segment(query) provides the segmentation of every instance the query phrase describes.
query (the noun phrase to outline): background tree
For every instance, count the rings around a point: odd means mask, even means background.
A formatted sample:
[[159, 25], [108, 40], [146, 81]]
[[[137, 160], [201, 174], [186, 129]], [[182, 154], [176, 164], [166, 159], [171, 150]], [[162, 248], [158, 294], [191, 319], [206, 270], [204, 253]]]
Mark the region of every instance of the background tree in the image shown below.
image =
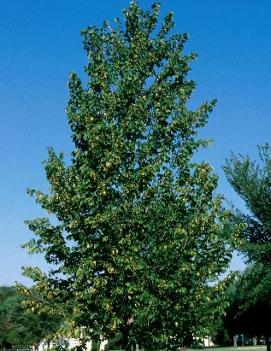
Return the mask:
[[[247, 224], [247, 228], [244, 232], [244, 240], [241, 249], [246, 255], [248, 262], [251, 262], [253, 266], [246, 275], [246, 280], [249, 285], [246, 294], [247, 294], [245, 306], [250, 309], [264, 309], [263, 319], [266, 324], [265, 331], [265, 335], [268, 350], [270, 350], [270, 339], [271, 311], [270, 307], [271, 295], [271, 169], [270, 146], [267, 144], [258, 147], [259, 153], [259, 161], [254, 161], [248, 156], [235, 156], [234, 154], [228, 159], [224, 168], [227, 178], [235, 190], [244, 200], [249, 211], [249, 215], [239, 214]], [[255, 319], [254, 328], [260, 325]]]
[[74, 146], [70, 164], [65, 165], [63, 153], [58, 156], [51, 148], [45, 170], [50, 187], [48, 194], [35, 190], [29, 192], [54, 219], [42, 218], [28, 221], [29, 228], [38, 236], [27, 244], [31, 253], [43, 253], [47, 261], [54, 266], [47, 275], [35, 268], [25, 272], [47, 298], [69, 310], [77, 326], [82, 327], [86, 336], [97, 341], [101, 337], [109, 338], [121, 332], [127, 351], [137, 342], [149, 350], [166, 350], [190, 343], [193, 335], [204, 335], [207, 327], [223, 310], [224, 305], [222, 297], [225, 282], [219, 282], [218, 278], [227, 267], [238, 228], [232, 224], [231, 212], [222, 208], [222, 197], [214, 195], [217, 184], [217, 177], [207, 162], [194, 163], [192, 159], [196, 150], [209, 144], [206, 140], [198, 138], [198, 128], [204, 126], [215, 102], [204, 103], [195, 111], [188, 109], [187, 104], [196, 84], [187, 78], [190, 61], [196, 58], [195, 54], [184, 54], [184, 44], [187, 39], [187, 34], [168, 35], [174, 25], [172, 12], [168, 14], [157, 29], [159, 5], [154, 3], [151, 10], [145, 12], [134, 1], [124, 12], [125, 26], [117, 19], [114, 29], [105, 22], [101, 28], [89, 27], [82, 31], [84, 45], [88, 60], [85, 70], [89, 81], [85, 87], [74, 72], [69, 77], [70, 99], [67, 110]]
[[61, 326], [62, 321], [58, 315], [54, 315], [43, 312], [39, 314], [26, 310], [23, 305], [24, 297], [17, 291], [16, 287], [0, 287], [0, 344], [2, 348], [23, 347], [35, 346], [37, 348], [41, 341], [51, 340]]
[[270, 335], [271, 328], [269, 320], [270, 308], [270, 297], [269, 300], [265, 294], [266, 290], [258, 290], [261, 282], [266, 279], [258, 265], [251, 265], [237, 278], [235, 280], [228, 290], [228, 297], [229, 305], [226, 310], [226, 314], [218, 321], [216, 331], [214, 334], [214, 341], [220, 345], [227, 344], [225, 345], [231, 344], [234, 336], [241, 335], [251, 338], [256, 338], [260, 339], [264, 336]]
[[12, 311], [14, 307], [13, 299], [14, 301], [14, 296], [16, 296], [16, 290], [14, 287], [10, 287], [2, 286], [4, 287], [0, 287], [0, 347], [10, 349], [12, 345], [12, 343], [19, 344], [18, 339], [11, 336], [14, 326], [14, 324], [10, 317], [11, 313], [11, 309]]

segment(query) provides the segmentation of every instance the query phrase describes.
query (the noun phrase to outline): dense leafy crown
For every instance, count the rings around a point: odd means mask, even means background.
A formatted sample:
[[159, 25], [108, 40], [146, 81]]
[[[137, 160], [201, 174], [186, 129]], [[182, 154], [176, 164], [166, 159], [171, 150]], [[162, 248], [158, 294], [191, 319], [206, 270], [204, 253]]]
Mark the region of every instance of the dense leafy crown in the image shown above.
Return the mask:
[[46, 260], [56, 266], [47, 276], [36, 269], [27, 268], [25, 272], [35, 280], [37, 287], [57, 303], [71, 309], [74, 320], [93, 338], [109, 337], [121, 331], [128, 346], [138, 341], [149, 349], [169, 349], [173, 343], [185, 344], [196, 334], [205, 333], [203, 326], [223, 310], [223, 304], [218, 304], [223, 283], [210, 285], [226, 268], [230, 258], [233, 231], [230, 212], [222, 209], [221, 198], [213, 195], [218, 180], [208, 163], [192, 163], [193, 152], [209, 143], [197, 137], [197, 129], [204, 126], [215, 103], [204, 103], [195, 111], [189, 110], [186, 105], [196, 84], [186, 77], [195, 54], [186, 55], [183, 50], [187, 35], [168, 35], [174, 25], [172, 12], [165, 17], [159, 29], [156, 28], [160, 4], [154, 4], [151, 10], [145, 12], [134, 1], [124, 12], [125, 26], [117, 19], [114, 29], [105, 22], [101, 28], [90, 27], [82, 31], [84, 46], [88, 59], [85, 71], [89, 77], [86, 87], [74, 72], [69, 77], [70, 99], [67, 111], [75, 147], [70, 165], [65, 165], [63, 153], [58, 157], [51, 148], [45, 169], [50, 188], [48, 195], [36, 190], [31, 191], [43, 208], [57, 218], [57, 223], [46, 218], [28, 221], [29, 227], [38, 237], [27, 244], [30, 251], [44, 253]]
[[271, 152], [269, 144], [264, 145], [258, 146], [259, 160], [253, 160], [248, 156], [237, 155], [232, 154], [228, 160], [224, 168], [227, 178], [235, 190], [243, 199], [249, 211], [248, 215], [242, 215], [247, 225], [245, 233], [245, 244], [243, 250], [248, 256], [249, 260], [253, 262], [260, 262], [270, 266], [271, 260]]
[[235, 155], [233, 153], [226, 163], [224, 169], [228, 179], [234, 189], [244, 200], [248, 210], [248, 214], [244, 214], [240, 213], [242, 220], [246, 222], [247, 226], [243, 233], [243, 243], [241, 248], [251, 266], [245, 272], [242, 284], [244, 286], [242, 298], [237, 301], [241, 307], [241, 327], [249, 328], [255, 334], [259, 333], [266, 335], [267, 349], [270, 350], [270, 344], [268, 335], [271, 334], [271, 273], [271, 171], [271, 150], [269, 144], [258, 146], [259, 160], [252, 160], [249, 156]]
[[34, 312], [26, 311], [23, 305], [24, 297], [19, 293], [15, 287], [0, 286], [0, 345], [1, 349], [13, 349], [25, 347], [27, 350], [32, 344], [36, 349], [41, 341], [51, 341], [60, 327], [62, 321], [61, 321], [60, 316], [52, 315], [43, 312], [38, 315]]

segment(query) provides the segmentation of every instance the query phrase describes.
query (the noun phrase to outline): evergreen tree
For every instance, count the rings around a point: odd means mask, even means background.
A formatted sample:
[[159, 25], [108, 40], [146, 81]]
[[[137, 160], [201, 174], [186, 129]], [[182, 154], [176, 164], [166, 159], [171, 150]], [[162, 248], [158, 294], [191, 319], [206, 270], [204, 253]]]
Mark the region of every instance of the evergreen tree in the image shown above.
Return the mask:
[[55, 303], [71, 312], [76, 326], [83, 327], [83, 336], [97, 340], [101, 337], [109, 338], [121, 332], [127, 351], [137, 343], [149, 350], [166, 350], [190, 343], [193, 335], [204, 335], [209, 324], [224, 310], [222, 295], [225, 282], [219, 282], [218, 278], [228, 265], [238, 229], [232, 222], [231, 212], [222, 208], [222, 197], [214, 195], [217, 184], [217, 177], [207, 162], [194, 163], [192, 158], [197, 150], [208, 145], [208, 141], [198, 137], [198, 129], [205, 125], [215, 102], [204, 103], [195, 110], [188, 109], [187, 104], [195, 87], [195, 82], [187, 78], [190, 62], [196, 58], [196, 54], [184, 54], [184, 45], [187, 39], [187, 34], [168, 35], [174, 25], [172, 12], [168, 14], [157, 29], [159, 4], [154, 4], [151, 10], [145, 12], [134, 1], [124, 12], [124, 26], [118, 18], [114, 29], [105, 22], [101, 28], [89, 27], [82, 31], [84, 46], [88, 60], [85, 69], [89, 80], [85, 86], [75, 73], [70, 74], [70, 99], [67, 110], [74, 146], [70, 164], [65, 164], [63, 154], [58, 155], [51, 149], [44, 169], [50, 186], [48, 194], [35, 190], [29, 192], [43, 208], [57, 219], [41, 218], [28, 221], [29, 228], [37, 235], [27, 245], [31, 253], [43, 253], [47, 261], [54, 266], [47, 275], [36, 268], [27, 268], [25, 274], [32, 278], [41, 292]]

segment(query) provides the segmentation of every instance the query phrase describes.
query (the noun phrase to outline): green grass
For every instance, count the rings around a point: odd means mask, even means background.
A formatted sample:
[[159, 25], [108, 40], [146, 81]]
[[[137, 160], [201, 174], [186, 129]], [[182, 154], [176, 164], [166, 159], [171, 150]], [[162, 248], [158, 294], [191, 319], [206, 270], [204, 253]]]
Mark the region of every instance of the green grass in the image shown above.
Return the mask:
[[[230, 347], [232, 346], [226, 347], [206, 347], [203, 349], [187, 349], [187, 351], [200, 351], [198, 350], [205, 351], [262, 351], [266, 350], [266, 346], [264, 345], [259, 345], [255, 346], [246, 346]], [[108, 351], [126, 351], [124, 350], [111, 350], [111, 349]]]
[[[237, 348], [235, 347], [213, 347], [206, 347], [203, 349], [187, 349], [187, 351], [195, 351], [199, 350], [204, 351], [242, 351], [262, 351], [266, 350], [266, 346], [264, 345], [258, 345], [256, 346], [238, 346]], [[126, 351], [117, 349], [115, 350], [111, 349], [107, 351]]]
[[[207, 350], [207, 349], [211, 351], [264, 351], [266, 348], [266, 346], [264, 345], [251, 346], [253, 345], [249, 346], [241, 346], [235, 347], [231, 346], [227, 347], [207, 347], [204, 349], [202, 350]], [[193, 350], [191, 349], [190, 349], [191, 351]]]

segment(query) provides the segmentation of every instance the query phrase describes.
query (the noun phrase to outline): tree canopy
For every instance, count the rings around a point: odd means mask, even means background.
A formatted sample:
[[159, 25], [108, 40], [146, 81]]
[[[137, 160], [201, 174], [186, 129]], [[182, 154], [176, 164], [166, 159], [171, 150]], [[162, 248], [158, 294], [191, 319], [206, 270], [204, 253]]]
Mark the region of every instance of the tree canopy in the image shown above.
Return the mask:
[[59, 316], [53, 315], [43, 312], [38, 314], [26, 309], [23, 304], [25, 298], [17, 291], [16, 287], [8, 287], [2, 286], [0, 289], [0, 347], [10, 349], [16, 347], [20, 347], [18, 348], [33, 346], [37, 347], [42, 340], [52, 340], [54, 334], [57, 332], [61, 325], [62, 320]]
[[70, 96], [67, 111], [74, 147], [70, 162], [65, 162], [63, 152], [59, 156], [51, 148], [44, 168], [50, 186], [48, 194], [34, 189], [29, 191], [47, 213], [47, 217], [28, 221], [28, 226], [36, 236], [26, 245], [31, 253], [42, 253], [53, 267], [47, 275], [36, 268], [27, 268], [25, 274], [34, 280], [36, 288], [47, 298], [70, 312], [76, 325], [83, 328], [82, 336], [96, 340], [111, 337], [120, 331], [128, 351], [136, 342], [150, 350], [166, 350], [190, 343], [193, 335], [205, 335], [207, 326], [224, 310], [223, 290], [226, 282], [218, 279], [228, 266], [239, 229], [233, 222], [231, 211], [223, 209], [221, 196], [215, 195], [217, 178], [208, 162], [195, 162], [193, 157], [198, 148], [209, 146], [209, 141], [198, 136], [198, 129], [205, 126], [216, 101], [202, 103], [195, 111], [186, 107], [196, 84], [187, 77], [191, 61], [197, 58], [195, 54], [185, 54], [184, 50], [187, 34], [169, 34], [174, 25], [173, 14], [169, 13], [158, 27], [159, 4], [155, 3], [149, 11], [144, 11], [133, 1], [124, 12], [124, 24], [118, 18], [114, 27], [105, 22], [101, 28], [89, 27], [82, 31], [83, 42], [87, 57], [85, 69], [88, 81], [85, 85], [75, 73], [71, 73], [69, 82]]
[[241, 274], [235, 280], [230, 286], [228, 290], [228, 297], [229, 305], [226, 310], [226, 314], [218, 321], [214, 335], [215, 341], [219, 344], [232, 344], [232, 337], [239, 335], [244, 335], [247, 337], [258, 337], [258, 339], [267, 338], [271, 331], [270, 316], [270, 299], [266, 295], [266, 289], [260, 289], [262, 281], [266, 281], [266, 277], [265, 273], [260, 266], [255, 264], [247, 267], [245, 271]]
[[260, 328], [267, 341], [268, 350], [270, 350], [270, 345], [269, 340], [271, 333], [270, 327], [271, 325], [271, 256], [271, 163], [270, 146], [266, 144], [258, 147], [259, 155], [259, 160], [252, 160], [249, 156], [233, 155], [228, 159], [224, 168], [227, 177], [234, 189], [244, 200], [250, 214], [239, 214], [247, 224], [244, 234], [241, 250], [245, 253], [248, 261], [252, 264], [251, 268], [247, 271], [245, 277], [246, 286], [244, 294], [243, 315], [245, 320], [248, 314], [261, 311], [261, 322], [255, 319], [250, 328], [256, 331]]
[[271, 169], [270, 146], [266, 144], [262, 146], [258, 146], [259, 156], [259, 160], [253, 160], [248, 156], [239, 155], [239, 156], [232, 154], [230, 158], [226, 160], [226, 164], [224, 170], [228, 180], [234, 189], [243, 199], [249, 211], [248, 215], [242, 214], [244, 220], [248, 224], [244, 233], [244, 246], [243, 250], [251, 262], [257, 262], [270, 265], [271, 261]]

